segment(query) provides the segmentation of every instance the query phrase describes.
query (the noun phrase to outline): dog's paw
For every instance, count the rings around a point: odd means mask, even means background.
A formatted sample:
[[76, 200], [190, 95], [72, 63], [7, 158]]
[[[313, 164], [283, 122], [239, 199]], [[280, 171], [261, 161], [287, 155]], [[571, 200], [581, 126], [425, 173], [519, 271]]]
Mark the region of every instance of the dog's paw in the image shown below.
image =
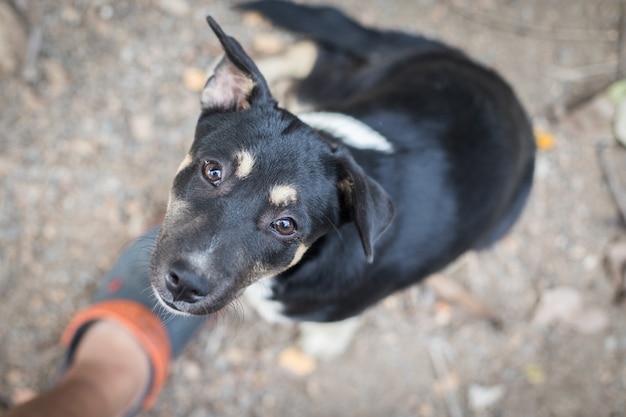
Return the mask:
[[300, 335], [298, 343], [301, 350], [306, 354], [317, 359], [328, 360], [336, 358], [340, 356], [346, 352], [354, 336], [360, 325], [360, 321], [359, 317], [354, 317], [342, 321], [330, 323], [324, 323], [304, 322], [299, 324]]

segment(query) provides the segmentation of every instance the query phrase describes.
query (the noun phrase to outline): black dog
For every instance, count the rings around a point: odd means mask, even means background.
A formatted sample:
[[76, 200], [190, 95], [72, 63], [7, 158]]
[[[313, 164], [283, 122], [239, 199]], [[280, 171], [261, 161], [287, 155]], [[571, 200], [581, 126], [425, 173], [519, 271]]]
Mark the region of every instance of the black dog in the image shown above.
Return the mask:
[[297, 97], [317, 112], [298, 116], [278, 107], [261, 72], [235, 40], [227, 36], [211, 18], [207, 19], [227, 54], [208, 81], [202, 96], [202, 110], [192, 147], [174, 179], [166, 218], [152, 260], [152, 284], [159, 299], [172, 310], [195, 315], [212, 313], [231, 303], [247, 286], [262, 279], [281, 314], [292, 319], [321, 322], [338, 321], [354, 316], [384, 297], [421, 280], [449, 264], [465, 251], [485, 248], [503, 236], [519, 217], [531, 188], [534, 162], [534, 139], [529, 121], [511, 88], [497, 74], [477, 64], [457, 50], [420, 36], [364, 28], [335, 9], [292, 4], [280, 1], [263, 1], [239, 6], [260, 13], [276, 24], [315, 41], [317, 52], [308, 75], [298, 83]]

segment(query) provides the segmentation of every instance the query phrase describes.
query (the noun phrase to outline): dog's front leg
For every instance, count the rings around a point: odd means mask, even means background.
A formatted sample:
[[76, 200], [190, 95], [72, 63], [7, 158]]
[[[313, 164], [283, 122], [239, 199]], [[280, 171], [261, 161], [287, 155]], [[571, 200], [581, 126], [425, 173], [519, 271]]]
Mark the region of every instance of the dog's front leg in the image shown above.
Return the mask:
[[336, 322], [327, 323], [303, 322], [299, 324], [300, 337], [299, 338], [299, 346], [302, 351], [310, 356], [320, 359], [332, 359], [340, 356], [346, 352], [353, 337], [360, 326], [361, 322], [360, 318], [358, 316]]

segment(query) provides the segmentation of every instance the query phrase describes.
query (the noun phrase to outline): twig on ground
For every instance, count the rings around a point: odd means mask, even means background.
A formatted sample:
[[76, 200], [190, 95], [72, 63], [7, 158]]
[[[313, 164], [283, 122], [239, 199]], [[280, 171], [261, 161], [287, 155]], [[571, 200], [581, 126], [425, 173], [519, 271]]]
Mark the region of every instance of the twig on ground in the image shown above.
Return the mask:
[[450, 382], [451, 375], [447, 365], [447, 349], [449, 349], [442, 340], [437, 339], [430, 342], [428, 346], [428, 351], [438, 382], [442, 383], [443, 397], [445, 401], [450, 417], [463, 417], [463, 413], [461, 407], [457, 394], [457, 385]]
[[433, 291], [439, 297], [453, 304], [457, 304], [471, 313], [482, 319], [486, 320], [496, 329], [500, 330], [503, 326], [503, 321], [482, 301], [458, 283], [443, 274], [435, 274], [425, 281], [425, 285]]

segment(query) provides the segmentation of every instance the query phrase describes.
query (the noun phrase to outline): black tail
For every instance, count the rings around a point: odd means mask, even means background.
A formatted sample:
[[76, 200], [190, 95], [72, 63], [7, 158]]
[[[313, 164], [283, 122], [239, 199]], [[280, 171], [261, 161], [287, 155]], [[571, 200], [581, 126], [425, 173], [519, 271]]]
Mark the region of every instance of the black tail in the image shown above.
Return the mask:
[[240, 10], [258, 12], [276, 25], [297, 34], [310, 38], [320, 44], [343, 52], [365, 61], [383, 53], [388, 53], [392, 50], [409, 48], [416, 49], [439, 49], [445, 47], [438, 42], [421, 37], [393, 31], [382, 31], [366, 28], [336, 9], [331, 7], [300, 5], [281, 0], [262, 0], [260, 1], [242, 3], [237, 6]]

